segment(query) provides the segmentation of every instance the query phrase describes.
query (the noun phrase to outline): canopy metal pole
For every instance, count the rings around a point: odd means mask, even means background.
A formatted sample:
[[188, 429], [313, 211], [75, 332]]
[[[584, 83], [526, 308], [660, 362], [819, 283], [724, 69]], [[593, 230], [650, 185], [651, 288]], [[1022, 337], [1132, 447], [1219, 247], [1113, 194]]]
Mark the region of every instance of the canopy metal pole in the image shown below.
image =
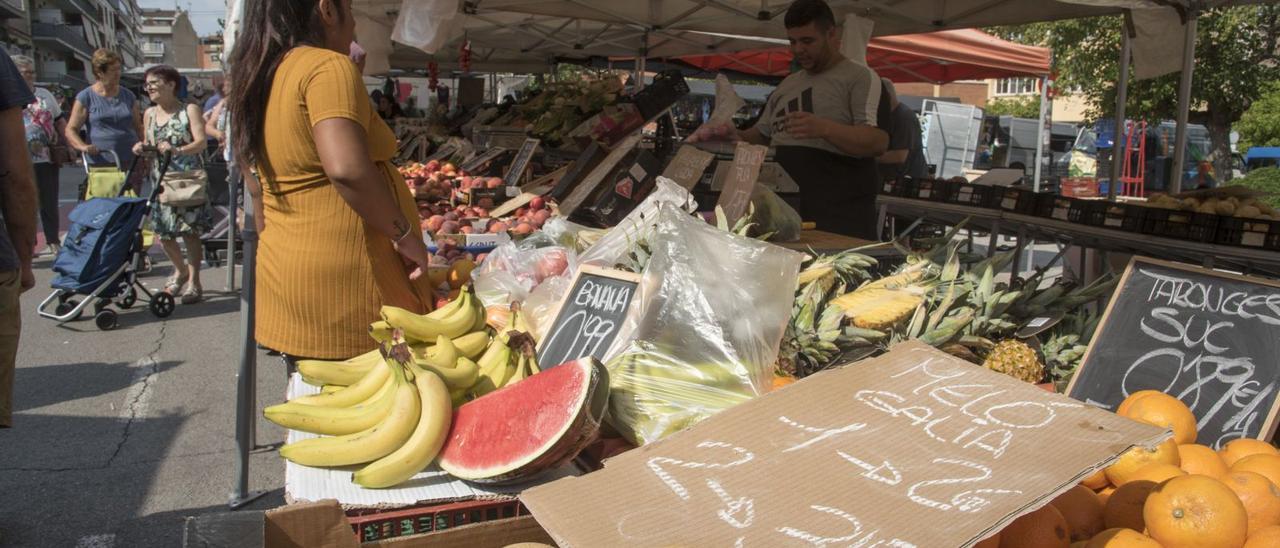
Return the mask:
[[1198, 23], [1198, 12], [1188, 12], [1185, 28], [1183, 66], [1180, 81], [1178, 100], [1177, 124], [1173, 173], [1169, 191], [1175, 194], [1181, 192], [1183, 179], [1188, 133], [1187, 129], [1190, 105], [1197, 29]]
[[1046, 127], [1046, 120], [1048, 111], [1050, 107], [1048, 98], [1049, 76], [1042, 76], [1040, 90], [1040, 110], [1037, 128], [1037, 139], [1034, 159], [1035, 165], [1033, 172], [1033, 192], [1039, 192], [1041, 185], [1042, 165], [1045, 142], [1051, 134]]
[[1122, 149], [1122, 138], [1127, 143], [1127, 93], [1131, 53], [1131, 41], [1130, 30], [1132, 21], [1130, 13], [1126, 10], [1122, 24], [1121, 55], [1119, 63], [1119, 79], [1117, 89], [1115, 127], [1113, 135], [1112, 158], [1108, 188], [1108, 200], [1115, 201], [1122, 171], [1122, 163], [1127, 157], [1127, 146]]
[[[241, 358], [237, 381], [236, 424], [237, 464], [237, 484], [230, 497], [229, 506], [233, 511], [264, 495], [267, 491], [249, 491], [250, 454], [256, 445], [256, 425], [257, 385], [256, 362], [257, 352], [254, 335], [255, 325], [255, 282], [256, 252], [258, 235], [255, 222], [256, 213], [251, 200], [245, 200], [245, 225], [243, 233], [244, 249], [240, 317], [240, 332]], [[239, 169], [232, 165], [229, 169]]]
[[237, 226], [236, 219], [238, 206], [237, 201], [239, 190], [239, 175], [231, 170], [232, 166], [228, 163], [228, 172], [227, 176], [229, 192], [228, 217], [228, 228], [226, 245], [227, 253], [226, 266], [227, 264], [226, 291], [230, 292], [235, 290], [235, 261]]

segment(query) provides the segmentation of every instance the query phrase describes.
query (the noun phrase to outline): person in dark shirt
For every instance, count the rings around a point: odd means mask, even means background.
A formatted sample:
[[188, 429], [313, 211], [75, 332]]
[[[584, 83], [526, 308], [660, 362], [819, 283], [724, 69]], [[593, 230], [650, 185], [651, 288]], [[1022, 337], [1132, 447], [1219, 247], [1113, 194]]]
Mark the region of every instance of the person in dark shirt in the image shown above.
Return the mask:
[[907, 177], [918, 179], [928, 177], [928, 171], [923, 152], [921, 124], [914, 110], [899, 101], [894, 85], [887, 79], [882, 79], [883, 91], [888, 100], [890, 112], [890, 120], [889, 131], [890, 141], [887, 152], [878, 159], [882, 178], [886, 179]]
[[823, 0], [797, 0], [787, 10], [784, 20], [794, 59], [802, 69], [785, 78], [769, 99], [759, 121], [752, 128], [735, 133], [739, 139], [758, 144], [771, 144], [775, 150], [775, 159], [801, 188], [801, 217], [817, 224], [817, 229], [869, 240], [878, 240], [875, 201], [879, 183], [876, 159], [888, 149], [887, 102], [881, 101], [881, 79], [871, 68], [846, 59], [839, 51], [839, 31], [830, 7]]
[[36, 195], [33, 164], [27, 147], [18, 144], [27, 142], [23, 114], [24, 109], [35, 100], [33, 93], [8, 55], [0, 51], [0, 143], [5, 145], [0, 147], [0, 428], [12, 427], [13, 389], [16, 356], [21, 328], [19, 295], [34, 286], [35, 280], [32, 268], [32, 257], [36, 241], [35, 225]]

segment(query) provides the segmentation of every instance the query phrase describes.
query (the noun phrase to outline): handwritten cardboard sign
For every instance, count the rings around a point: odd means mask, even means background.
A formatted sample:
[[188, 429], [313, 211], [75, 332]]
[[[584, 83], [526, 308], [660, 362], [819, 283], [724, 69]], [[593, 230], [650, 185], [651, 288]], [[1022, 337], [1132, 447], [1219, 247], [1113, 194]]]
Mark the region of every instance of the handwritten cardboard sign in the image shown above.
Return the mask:
[[700, 180], [707, 168], [714, 159], [714, 155], [690, 145], [682, 145], [664, 171], [663, 176], [672, 180], [687, 190], [692, 190]]
[[1067, 391], [1073, 398], [1113, 410], [1125, 397], [1141, 389], [1157, 389], [1180, 399], [1190, 407], [1198, 421], [1198, 442], [1216, 448], [1235, 438], [1268, 438], [1276, 431], [1280, 400], [1280, 283], [1144, 258], [1131, 260], [1079, 369]]
[[538, 349], [538, 362], [544, 369], [588, 356], [602, 360], [622, 328], [636, 293], [640, 278], [633, 273], [584, 265], [579, 270], [547, 329]]
[[518, 150], [509, 168], [504, 177], [505, 184], [512, 186], [517, 185], [520, 179], [524, 175], [535, 152], [541, 141], [535, 138], [527, 138]]
[[611, 150], [572, 191], [566, 198], [560, 201], [559, 207], [562, 214], [566, 216], [570, 215], [589, 198], [590, 198], [624, 157], [639, 144], [641, 137], [639, 133], [633, 133]]
[[740, 142], [736, 145], [733, 163], [730, 169], [729, 176], [721, 193], [717, 205], [723, 209], [731, 225], [747, 212], [753, 190], [766, 154], [769, 147]]
[[686, 430], [609, 460], [603, 470], [525, 490], [520, 499], [560, 546], [827, 546], [968, 547], [1000, 530], [1012, 520], [1043, 505], [1131, 447], [1158, 443], [1170, 434], [957, 359], [918, 342], [908, 342], [883, 356], [812, 376], [711, 417]]

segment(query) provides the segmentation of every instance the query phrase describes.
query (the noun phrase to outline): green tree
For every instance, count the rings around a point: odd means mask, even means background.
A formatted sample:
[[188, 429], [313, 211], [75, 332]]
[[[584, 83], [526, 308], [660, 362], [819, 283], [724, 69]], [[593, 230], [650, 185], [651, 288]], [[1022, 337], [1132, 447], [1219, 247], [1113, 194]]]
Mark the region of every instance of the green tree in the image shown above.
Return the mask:
[[1238, 146], [1242, 152], [1251, 147], [1260, 146], [1280, 146], [1280, 82], [1272, 82], [1262, 96], [1253, 102], [1249, 108], [1234, 127], [1241, 137]]
[[994, 116], [1007, 115], [1022, 118], [1038, 119], [1040, 114], [1040, 96], [1025, 96], [1021, 97], [997, 98], [988, 101], [984, 109], [985, 114]]
[[[1280, 80], [1280, 5], [1264, 5], [1213, 9], [1202, 12], [1199, 18], [1190, 122], [1205, 125], [1209, 132], [1212, 150], [1209, 157], [1221, 179], [1230, 175], [1230, 130], [1272, 81]], [[1090, 118], [1114, 117], [1115, 99], [1122, 19], [1118, 17], [1102, 17], [1025, 25], [992, 29], [995, 34], [1014, 41], [1048, 46], [1054, 53], [1058, 89], [1077, 89], [1090, 105]], [[1148, 80], [1130, 80], [1127, 110], [1127, 117], [1155, 122], [1176, 118], [1179, 72]]]

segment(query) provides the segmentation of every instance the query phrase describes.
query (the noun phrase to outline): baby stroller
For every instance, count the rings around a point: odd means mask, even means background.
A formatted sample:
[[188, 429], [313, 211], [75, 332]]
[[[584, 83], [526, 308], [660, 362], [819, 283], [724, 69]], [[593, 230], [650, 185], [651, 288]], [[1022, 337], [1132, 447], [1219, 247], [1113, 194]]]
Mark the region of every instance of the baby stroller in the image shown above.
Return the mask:
[[[125, 310], [137, 302], [139, 290], [145, 296], [155, 317], [166, 318], [175, 310], [174, 296], [161, 292], [152, 294], [137, 279], [143, 252], [143, 229], [163, 188], [156, 179], [146, 199], [123, 196], [128, 185], [122, 185], [116, 197], [91, 199], [78, 205], [70, 214], [71, 224], [53, 266], [55, 276], [51, 284], [54, 290], [38, 307], [39, 315], [56, 321], [60, 324], [79, 318], [86, 307], [92, 303], [97, 327], [103, 330], [114, 329], [118, 324], [117, 312], [106, 307], [113, 304]], [[158, 177], [163, 177], [169, 166], [170, 154], [166, 152], [159, 160]], [[157, 156], [155, 147], [146, 147], [144, 155]], [[143, 163], [135, 160], [130, 168], [130, 175]], [[46, 310], [55, 303], [53, 313]], [[83, 294], [83, 299], [78, 301], [73, 298]]]

